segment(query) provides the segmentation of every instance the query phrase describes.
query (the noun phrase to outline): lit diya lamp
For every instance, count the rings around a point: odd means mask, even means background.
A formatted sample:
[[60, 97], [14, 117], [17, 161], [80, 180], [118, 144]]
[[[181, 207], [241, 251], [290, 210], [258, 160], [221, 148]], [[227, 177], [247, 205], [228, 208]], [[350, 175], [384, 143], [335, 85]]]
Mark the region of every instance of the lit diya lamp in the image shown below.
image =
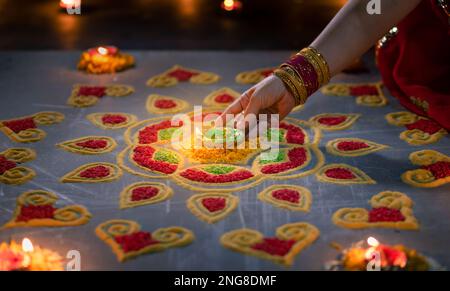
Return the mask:
[[341, 252], [337, 259], [326, 263], [325, 267], [327, 270], [352, 271], [422, 271], [441, 270], [442, 268], [436, 261], [431, 258], [425, 256], [413, 249], [408, 248], [403, 245], [396, 245], [392, 246], [381, 244], [378, 240], [373, 237], [369, 237], [366, 241], [361, 241], [354, 244], [349, 249], [343, 249], [339, 246], [333, 246]]
[[59, 271], [63, 270], [63, 265], [61, 256], [56, 252], [37, 246], [33, 246], [32, 242], [28, 238], [24, 238], [21, 245], [13, 240], [10, 244], [4, 243], [0, 244], [0, 271]]
[[120, 51], [117, 47], [113, 46], [98, 46], [100, 47], [91, 48], [84, 52], [83, 52], [80, 60], [78, 64], [78, 69], [83, 70], [89, 73], [96, 74], [100, 74], [113, 73], [125, 70], [135, 65], [134, 57], [128, 54], [122, 53]]
[[59, 6], [64, 9], [75, 9], [80, 7], [81, 5], [81, 0], [60, 0]]
[[242, 7], [242, 2], [238, 0], [224, 0], [221, 5], [221, 8], [224, 10], [229, 12], [234, 11], [240, 10]]

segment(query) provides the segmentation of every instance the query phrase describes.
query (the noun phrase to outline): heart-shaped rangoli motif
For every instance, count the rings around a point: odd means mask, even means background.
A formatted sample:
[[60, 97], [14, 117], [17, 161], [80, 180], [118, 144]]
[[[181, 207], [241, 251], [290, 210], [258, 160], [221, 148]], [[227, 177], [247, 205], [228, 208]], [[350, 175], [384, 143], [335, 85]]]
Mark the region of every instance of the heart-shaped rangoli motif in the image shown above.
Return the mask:
[[153, 204], [161, 202], [166, 200], [170, 198], [173, 194], [173, 190], [169, 187], [164, 184], [160, 183], [152, 182], [138, 182], [128, 186], [121, 192], [120, 197], [120, 207], [121, 209]]
[[400, 126], [405, 126], [406, 130], [400, 133], [400, 139], [404, 140], [409, 144], [418, 146], [431, 144], [439, 141], [443, 137], [447, 135], [447, 131], [434, 121], [421, 117], [409, 112], [396, 112], [385, 115], [387, 122], [393, 125]]
[[338, 184], [376, 184], [376, 182], [361, 170], [355, 167], [350, 166], [346, 164], [329, 164], [322, 167], [316, 174], [317, 181]]
[[258, 198], [263, 201], [271, 204], [277, 207], [287, 209], [293, 211], [300, 211], [309, 212], [310, 207], [312, 202], [312, 196], [310, 191], [304, 187], [291, 185], [273, 185], [263, 190], [263, 191], [258, 194]]
[[388, 191], [384, 191], [372, 197], [370, 201], [371, 210], [367, 210], [363, 208], [344, 208], [340, 209], [333, 214], [332, 221], [337, 225], [341, 227], [353, 229], [372, 228], [390, 228], [410, 230], [415, 230], [419, 228], [419, 224], [413, 214], [412, 208], [413, 204], [412, 200], [406, 195], [400, 192]]
[[88, 136], [70, 140], [57, 144], [57, 146], [62, 148], [70, 152], [89, 155], [93, 155], [107, 153], [113, 151], [117, 145], [114, 139], [110, 137], [104, 136]]
[[408, 159], [415, 165], [420, 166], [419, 169], [407, 171], [402, 176], [402, 180], [406, 183], [415, 187], [431, 188], [436, 187], [450, 183], [450, 157], [436, 151], [430, 150], [425, 150], [411, 153]]
[[13, 141], [23, 143], [36, 142], [41, 140], [46, 137], [46, 132], [37, 127], [43, 125], [51, 125], [56, 124], [62, 122], [65, 118], [63, 114], [56, 112], [40, 112], [30, 116], [22, 117], [14, 119], [8, 120], [0, 120], [0, 130], [5, 134]]
[[173, 97], [160, 95], [156, 94], [153, 94], [148, 96], [146, 103], [146, 108], [149, 113], [158, 114], [171, 114], [178, 113], [184, 111], [188, 109], [190, 105], [187, 101], [177, 98]]
[[267, 77], [273, 74], [275, 68], [261, 68], [263, 69], [258, 69], [250, 71], [241, 72], [235, 77], [235, 81], [240, 84], [255, 84], [261, 81]]
[[91, 215], [87, 209], [80, 205], [72, 205], [60, 208], [55, 207], [55, 203], [58, 199], [57, 195], [53, 193], [41, 190], [32, 190], [22, 193], [17, 200], [17, 205], [13, 215], [13, 218], [3, 226], [4, 228], [19, 227], [30, 227], [39, 226], [54, 227], [75, 226], [85, 224], [90, 221]]
[[63, 176], [60, 180], [63, 183], [91, 183], [110, 182], [120, 178], [122, 174], [122, 170], [114, 164], [101, 162], [91, 163], [83, 165], [75, 169]]
[[359, 114], [354, 114], [332, 113], [324, 113], [311, 117], [310, 122], [320, 129], [329, 131], [333, 131], [344, 130], [350, 128], [357, 120], [361, 115]]
[[89, 107], [95, 105], [98, 101], [100, 99], [105, 96], [117, 97], [121, 97], [129, 95], [134, 92], [134, 88], [128, 85], [114, 84], [102, 86], [86, 85], [77, 84], [73, 86], [72, 93], [68, 99], [67, 104], [74, 107], [80, 108]]
[[277, 228], [275, 237], [266, 237], [258, 231], [250, 229], [239, 229], [223, 234], [220, 240], [223, 246], [237, 252], [258, 257], [258, 258], [267, 259], [277, 263], [289, 266], [293, 264], [296, 255], [315, 241], [319, 236], [320, 232], [316, 227], [308, 223], [299, 222], [284, 225]]
[[26, 163], [35, 159], [36, 155], [35, 151], [31, 149], [25, 148], [10, 148], [0, 153], [0, 183], [15, 185], [23, 184], [34, 178], [36, 174], [35, 171], [27, 167], [19, 166], [18, 164]]
[[382, 89], [383, 84], [380, 82], [375, 83], [356, 84], [338, 83], [333, 83], [325, 86], [320, 90], [323, 94], [335, 96], [352, 96], [356, 97], [356, 103], [360, 105], [372, 107], [379, 107], [384, 106], [388, 103], [388, 99], [385, 96]]
[[348, 157], [353, 157], [366, 155], [371, 153], [385, 149], [387, 146], [373, 142], [368, 140], [357, 138], [340, 138], [329, 141], [325, 147], [329, 153], [334, 155]]
[[94, 113], [90, 114], [86, 117], [91, 123], [100, 128], [105, 129], [118, 129], [127, 127], [133, 125], [137, 121], [137, 117], [134, 115], [126, 113], [114, 112], [104, 112], [102, 113]]
[[227, 216], [233, 211], [235, 210], [239, 202], [239, 198], [230, 194], [226, 193], [205, 193], [201, 194], [197, 194], [190, 197], [187, 201], [187, 206], [190, 211], [197, 217], [202, 220], [208, 223], [214, 223], [225, 218]]
[[129, 220], [121, 220], [120, 219], [107, 221], [97, 226], [96, 231], [97, 236], [111, 247], [120, 262], [145, 254], [150, 253], [160, 252], [170, 248], [186, 246], [194, 240], [194, 236], [191, 231], [182, 227], [171, 227], [158, 229], [152, 232], [142, 231], [140, 226], [137, 222]]
[[226, 87], [219, 89], [212, 92], [205, 97], [203, 103], [207, 106], [219, 108], [225, 108], [240, 97], [240, 93], [230, 88]]
[[205, 85], [215, 83], [220, 79], [219, 75], [209, 72], [204, 72], [176, 65], [163, 73], [155, 76], [151, 78], [147, 81], [147, 85], [151, 87], [168, 87], [177, 85], [180, 82], [184, 82], [188, 81], [194, 84], [201, 84]]

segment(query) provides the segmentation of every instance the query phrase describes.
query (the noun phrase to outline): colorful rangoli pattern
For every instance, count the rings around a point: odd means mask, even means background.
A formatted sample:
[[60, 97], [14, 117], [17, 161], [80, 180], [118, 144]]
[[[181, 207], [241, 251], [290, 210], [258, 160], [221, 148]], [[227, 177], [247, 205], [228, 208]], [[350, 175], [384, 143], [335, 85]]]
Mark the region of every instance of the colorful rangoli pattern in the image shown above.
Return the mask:
[[190, 230], [177, 226], [158, 229], [152, 232], [143, 231], [137, 222], [129, 220], [121, 220], [120, 219], [107, 221], [97, 226], [96, 233], [98, 237], [111, 247], [112, 251], [116, 254], [118, 260], [121, 262], [144, 254], [164, 251], [170, 248], [181, 247], [188, 245], [195, 239], [194, 235]]
[[406, 195], [400, 192], [388, 191], [384, 191], [372, 197], [370, 201], [371, 210], [367, 210], [363, 208], [343, 208], [334, 213], [332, 219], [333, 223], [341, 227], [353, 229], [374, 228], [390, 228], [408, 230], [415, 230], [419, 229], [419, 225], [415, 217], [414, 217], [412, 208], [413, 204], [412, 200]]
[[323, 182], [329, 183], [346, 185], [359, 184], [376, 184], [376, 182], [361, 170], [355, 167], [349, 165], [343, 164], [328, 164], [323, 167], [316, 173], [316, 177], [318, 181]]
[[419, 169], [409, 170], [402, 175], [402, 181], [415, 187], [430, 188], [438, 187], [445, 184], [450, 183], [450, 157], [436, 151], [430, 150], [424, 150], [422, 151], [414, 152], [408, 156], [413, 165], [421, 166]]
[[220, 240], [223, 246], [234, 251], [264, 259], [288, 266], [292, 265], [297, 254], [310, 245], [319, 237], [320, 231], [314, 226], [308, 223], [299, 222], [284, 225], [277, 228], [275, 237], [266, 237], [258, 231], [251, 229], [240, 229], [228, 232], [223, 235]]
[[178, 98], [160, 95], [153, 94], [148, 97], [146, 104], [147, 112], [154, 114], [172, 114], [182, 112], [188, 109], [191, 106], [188, 102]]
[[228, 193], [205, 193], [201, 194], [197, 194], [190, 197], [187, 201], [187, 207], [195, 216], [204, 221], [208, 223], [215, 223], [223, 219], [236, 209], [239, 202], [239, 198]]
[[110, 137], [104, 136], [87, 136], [79, 138], [70, 140], [57, 144], [57, 146], [67, 151], [80, 154], [89, 155], [96, 155], [101, 154], [108, 153], [114, 150], [117, 145], [114, 139]]
[[120, 208], [123, 209], [128, 208], [159, 203], [167, 200], [171, 198], [173, 194], [173, 190], [169, 187], [164, 184], [155, 182], [138, 182], [128, 186], [121, 192], [120, 197]]
[[361, 114], [354, 114], [332, 113], [323, 113], [310, 118], [310, 122], [321, 129], [327, 131], [333, 131], [344, 130], [349, 128], [357, 121]]
[[46, 132], [39, 128], [38, 127], [42, 125], [51, 125], [59, 123], [64, 120], [64, 115], [60, 113], [56, 112], [52, 112], [39, 112], [30, 116], [27, 116], [14, 119], [0, 121], [0, 131], [7, 135], [11, 140], [16, 142], [25, 143], [36, 142], [41, 140], [46, 137]]
[[15, 185], [19, 185], [27, 182], [34, 178], [36, 174], [35, 171], [27, 167], [21, 166], [19, 165], [33, 160], [36, 158], [36, 154], [34, 150], [26, 148], [10, 148], [0, 153], [0, 183]]
[[407, 129], [400, 134], [400, 138], [406, 142], [411, 145], [418, 146], [431, 144], [439, 141], [443, 137], [447, 135], [447, 131], [434, 121], [421, 117], [410, 112], [396, 112], [389, 114], [385, 117], [389, 124], [399, 126], [403, 126]]
[[250, 71], [241, 72], [235, 77], [235, 81], [240, 84], [255, 84], [261, 81], [267, 77], [273, 74], [275, 68], [261, 68], [263, 69], [258, 69]]
[[67, 104], [74, 107], [80, 108], [89, 107], [94, 105], [102, 98], [106, 96], [115, 97], [121, 97], [129, 95], [134, 92], [134, 88], [128, 85], [114, 84], [101, 86], [87, 85], [76, 84], [73, 87], [72, 93], [68, 99]]
[[131, 126], [137, 121], [137, 117], [134, 115], [126, 113], [114, 112], [105, 112], [101, 113], [94, 113], [87, 115], [87, 119], [93, 124], [98, 127], [102, 129], [119, 129]]
[[258, 194], [258, 198], [262, 201], [273, 205], [277, 207], [293, 211], [309, 212], [311, 205], [312, 201], [312, 197], [311, 193], [307, 188], [299, 186], [289, 185], [273, 185], [263, 190], [263, 191]]
[[163, 73], [155, 76], [151, 78], [147, 81], [147, 85], [151, 87], [168, 87], [177, 85], [180, 82], [185, 82], [189, 81], [191, 83], [204, 85], [216, 83], [220, 79], [219, 75], [209, 72], [205, 72], [183, 67], [178, 65], [176, 65]]
[[221, 108], [225, 108], [227, 107], [232, 103], [239, 98], [241, 94], [230, 88], [226, 87], [219, 89], [212, 92], [205, 97], [203, 102], [205, 106]]
[[119, 179], [122, 175], [122, 170], [114, 164], [101, 162], [91, 163], [83, 165], [75, 169], [63, 176], [60, 180], [60, 182], [65, 183], [93, 183], [110, 182]]
[[352, 157], [361, 156], [376, 152], [387, 148], [387, 146], [373, 142], [368, 140], [357, 138], [340, 138], [329, 141], [325, 147], [329, 153], [334, 155], [346, 157]]
[[335, 96], [352, 96], [356, 97], [356, 103], [360, 105], [372, 107], [381, 107], [387, 105], [388, 101], [383, 92], [382, 87], [383, 86], [381, 82], [375, 83], [355, 84], [337, 83], [333, 83], [325, 86], [320, 90], [323, 94]]
[[80, 205], [72, 205], [60, 208], [55, 207], [55, 204], [58, 199], [57, 195], [53, 193], [41, 190], [33, 190], [22, 193], [17, 200], [17, 205], [13, 215], [12, 219], [3, 226], [4, 228], [21, 227], [36, 227], [40, 226], [51, 227], [55, 227], [76, 226], [85, 224], [89, 222], [91, 215], [87, 209]]

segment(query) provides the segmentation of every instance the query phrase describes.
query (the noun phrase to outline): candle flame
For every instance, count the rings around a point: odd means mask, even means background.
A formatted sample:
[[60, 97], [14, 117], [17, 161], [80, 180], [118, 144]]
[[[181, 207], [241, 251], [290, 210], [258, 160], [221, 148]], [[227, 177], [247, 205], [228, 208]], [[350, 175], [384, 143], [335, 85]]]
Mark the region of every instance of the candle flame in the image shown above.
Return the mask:
[[378, 240], [373, 237], [369, 237], [367, 240], [368, 245], [372, 247], [378, 247], [380, 244]]
[[22, 242], [22, 247], [23, 251], [28, 253], [29, 252], [33, 252], [34, 250], [33, 244], [32, 243], [30, 239], [26, 238], [24, 238]]
[[97, 50], [99, 54], [103, 55], [107, 55], [108, 53], [108, 49], [104, 47], [99, 47]]
[[233, 0], [224, 0], [223, 3], [223, 8], [228, 11], [230, 11], [234, 10], [235, 6], [235, 1]]

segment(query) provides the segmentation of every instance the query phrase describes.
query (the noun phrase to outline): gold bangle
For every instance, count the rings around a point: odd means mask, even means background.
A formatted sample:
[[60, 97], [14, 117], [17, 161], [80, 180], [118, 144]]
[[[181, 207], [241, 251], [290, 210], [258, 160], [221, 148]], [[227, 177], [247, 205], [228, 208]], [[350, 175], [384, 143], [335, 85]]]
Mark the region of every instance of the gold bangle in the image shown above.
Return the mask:
[[281, 79], [290, 93], [293, 95], [295, 103], [296, 106], [300, 105], [302, 100], [298, 91], [294, 83], [291, 79], [291, 77], [288, 73], [281, 69], [278, 69], [274, 71], [274, 75]]
[[311, 55], [319, 64], [320, 65], [323, 76], [323, 84], [320, 85], [324, 85], [328, 83], [330, 79], [330, 72], [328, 64], [325, 58], [324, 57], [316, 48], [312, 47], [309, 47], [304, 49], [299, 53], [303, 53], [306, 55]]
[[300, 104], [304, 104], [305, 103], [308, 96], [306, 86], [300, 74], [292, 67], [288, 65], [282, 67], [283, 70], [290, 75], [293, 80], [299, 94], [300, 100]]

